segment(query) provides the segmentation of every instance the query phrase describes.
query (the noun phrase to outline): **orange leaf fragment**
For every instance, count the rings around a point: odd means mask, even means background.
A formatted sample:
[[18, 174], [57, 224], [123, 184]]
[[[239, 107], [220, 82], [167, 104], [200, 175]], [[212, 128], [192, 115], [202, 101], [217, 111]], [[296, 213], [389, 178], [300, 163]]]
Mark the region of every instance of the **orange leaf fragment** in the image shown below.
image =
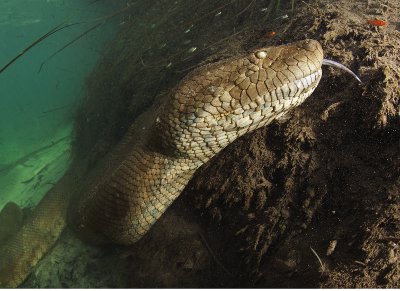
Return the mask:
[[387, 24], [388, 23], [382, 20], [377, 19], [373, 19], [371, 20], [367, 20], [368, 23], [375, 26], [386, 26]]

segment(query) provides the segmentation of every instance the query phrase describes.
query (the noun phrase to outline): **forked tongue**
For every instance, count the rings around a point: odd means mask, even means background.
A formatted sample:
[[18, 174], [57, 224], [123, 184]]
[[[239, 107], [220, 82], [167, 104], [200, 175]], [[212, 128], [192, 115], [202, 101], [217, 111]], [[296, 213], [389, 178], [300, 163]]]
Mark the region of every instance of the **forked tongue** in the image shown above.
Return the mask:
[[362, 83], [361, 79], [352, 71], [343, 65], [337, 62], [331, 60], [325, 59], [323, 59], [322, 65], [325, 65], [335, 67], [339, 69], [343, 70], [348, 73], [352, 75], [359, 83]]

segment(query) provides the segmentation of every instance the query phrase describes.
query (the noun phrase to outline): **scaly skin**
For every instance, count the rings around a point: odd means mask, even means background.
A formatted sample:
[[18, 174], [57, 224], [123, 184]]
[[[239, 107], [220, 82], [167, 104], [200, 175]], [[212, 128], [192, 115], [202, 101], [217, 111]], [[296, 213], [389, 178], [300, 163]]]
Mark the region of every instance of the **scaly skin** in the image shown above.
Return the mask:
[[[65, 225], [65, 205], [69, 203], [69, 221], [82, 237], [96, 243], [106, 243], [110, 242], [127, 245], [134, 243], [143, 236], [179, 195], [197, 169], [230, 143], [245, 133], [266, 125], [302, 103], [316, 88], [320, 79], [323, 53], [318, 41], [307, 40], [284, 46], [257, 49], [249, 54], [228, 59], [198, 68], [183, 79], [172, 92], [137, 119], [123, 140], [88, 176], [82, 188], [76, 189], [66, 182], [69, 187], [48, 193], [53, 199], [43, 207], [41, 203], [35, 211], [42, 222], [40, 227], [30, 220], [22, 231], [25, 235], [19, 234], [8, 242], [0, 251], [0, 286], [16, 286], [24, 280], [34, 265], [54, 242]], [[42, 232], [52, 234], [43, 237], [51, 237], [41, 242], [37, 234]], [[70, 204], [68, 198], [71, 191], [77, 193]], [[3, 258], [14, 267], [10, 269], [4, 264]], [[58, 221], [56, 231], [51, 230], [56, 221]], [[57, 210], [48, 213], [46, 207]], [[31, 250], [35, 250], [34, 260], [32, 260]]]

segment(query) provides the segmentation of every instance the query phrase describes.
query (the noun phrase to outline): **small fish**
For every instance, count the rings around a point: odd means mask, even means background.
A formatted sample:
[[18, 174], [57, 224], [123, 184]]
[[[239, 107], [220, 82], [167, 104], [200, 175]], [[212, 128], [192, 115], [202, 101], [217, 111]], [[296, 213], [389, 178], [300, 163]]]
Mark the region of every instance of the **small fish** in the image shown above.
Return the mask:
[[372, 20], [367, 20], [368, 23], [375, 26], [386, 26], [387, 24], [388, 23], [382, 20], [376, 19], [370, 19]]

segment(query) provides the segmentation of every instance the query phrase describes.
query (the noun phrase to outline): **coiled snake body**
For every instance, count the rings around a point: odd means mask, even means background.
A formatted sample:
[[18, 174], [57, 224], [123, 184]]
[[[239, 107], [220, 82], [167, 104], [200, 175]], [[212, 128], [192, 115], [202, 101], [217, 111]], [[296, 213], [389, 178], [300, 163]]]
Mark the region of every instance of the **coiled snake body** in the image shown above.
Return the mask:
[[[75, 189], [72, 181], [74, 174], [70, 172], [44, 199], [35, 211], [37, 216], [26, 223], [21, 231], [0, 249], [0, 286], [16, 286], [24, 280], [33, 266], [54, 242], [63, 228], [67, 209], [69, 203], [68, 220], [82, 236], [99, 243], [110, 242], [128, 245], [140, 239], [178, 196], [197, 169], [230, 143], [242, 135], [267, 124], [286, 113], [290, 109], [301, 104], [314, 90], [320, 81], [323, 53], [320, 44], [313, 40], [305, 40], [287, 45], [258, 49], [247, 54], [200, 67], [184, 78], [171, 93], [136, 120], [126, 136], [115, 149], [89, 176], [83, 187]], [[78, 192], [70, 203], [68, 198], [71, 191]]]

